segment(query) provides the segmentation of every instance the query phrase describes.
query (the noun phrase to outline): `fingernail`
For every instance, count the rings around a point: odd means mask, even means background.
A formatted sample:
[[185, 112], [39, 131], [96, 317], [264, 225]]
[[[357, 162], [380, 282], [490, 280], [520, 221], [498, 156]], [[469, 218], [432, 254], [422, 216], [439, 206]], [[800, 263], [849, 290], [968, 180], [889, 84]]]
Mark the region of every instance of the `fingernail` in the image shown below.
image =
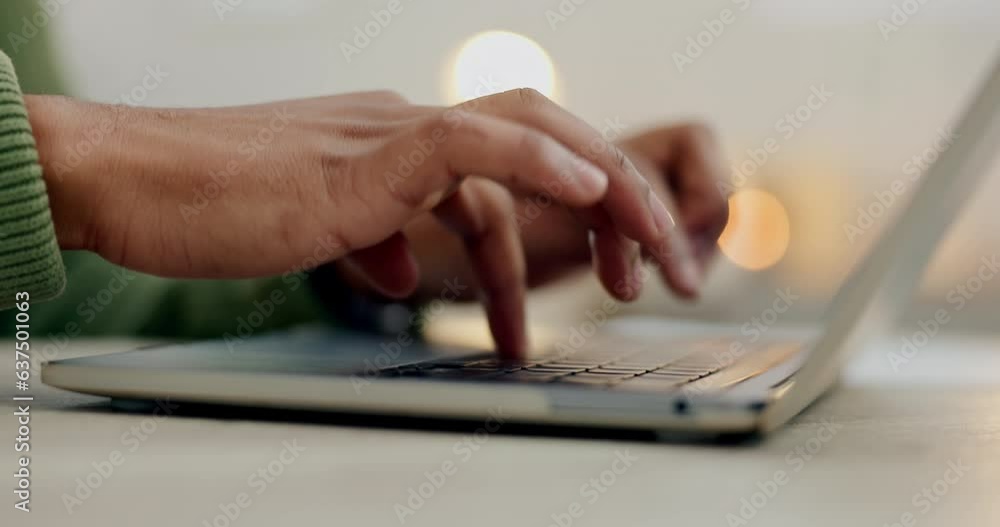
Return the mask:
[[679, 230], [668, 237], [671, 250], [670, 254], [671, 264], [677, 271], [677, 275], [683, 287], [687, 289], [693, 294], [697, 293], [702, 281], [701, 271], [696, 260], [690, 243], [683, 232]]
[[577, 170], [578, 178], [578, 182], [589, 191], [603, 195], [607, 188], [609, 183], [607, 174], [602, 170], [583, 158], [579, 158], [574, 164]]
[[680, 278], [691, 292], [697, 292], [701, 284], [701, 273], [695, 261], [689, 257], [679, 262]]
[[650, 191], [649, 198], [650, 209], [657, 227], [661, 235], [666, 235], [675, 227], [676, 223], [674, 219], [660, 198], [654, 193]]
[[632, 279], [635, 285], [634, 289], [635, 291], [635, 297], [638, 297], [644, 282], [644, 277], [645, 269], [641, 258], [637, 256], [633, 264], [632, 271]]

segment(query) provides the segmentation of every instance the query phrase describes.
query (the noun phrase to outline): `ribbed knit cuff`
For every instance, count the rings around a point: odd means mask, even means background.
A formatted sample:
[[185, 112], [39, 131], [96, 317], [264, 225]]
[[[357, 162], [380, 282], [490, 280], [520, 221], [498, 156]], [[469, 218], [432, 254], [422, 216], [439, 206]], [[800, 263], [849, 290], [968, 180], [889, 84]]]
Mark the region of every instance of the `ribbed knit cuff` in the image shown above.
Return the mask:
[[66, 276], [51, 216], [45, 183], [22, 94], [9, 58], [0, 51], [0, 310], [13, 306], [16, 292], [29, 292], [31, 302], [49, 299], [59, 295], [65, 287]]

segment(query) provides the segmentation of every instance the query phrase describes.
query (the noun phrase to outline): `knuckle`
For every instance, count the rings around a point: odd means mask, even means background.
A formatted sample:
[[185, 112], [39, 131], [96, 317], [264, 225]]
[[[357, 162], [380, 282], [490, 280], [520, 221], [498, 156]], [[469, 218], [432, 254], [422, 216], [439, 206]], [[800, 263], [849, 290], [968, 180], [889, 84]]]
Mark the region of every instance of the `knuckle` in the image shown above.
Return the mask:
[[353, 160], [347, 156], [324, 153], [320, 159], [320, 176], [324, 186], [325, 197], [332, 201], [343, 200], [344, 196], [354, 196], [358, 190], [355, 186]]
[[[447, 176], [437, 171], [417, 170], [412, 177], [402, 183], [385, 189], [390, 198], [407, 210], [424, 210], [429, 198], [433, 195], [435, 189], [442, 186], [438, 180]], [[374, 208], [369, 205], [369, 209]]]
[[[430, 155], [440, 154], [444, 149], [440, 147], [453, 140], [484, 141], [489, 132], [480, 116], [474, 113], [457, 108], [451, 108], [433, 114], [421, 120], [417, 126], [416, 131], [418, 141], [422, 141], [426, 144], [434, 144], [434, 151]], [[427, 143], [427, 139], [433, 142]]]
[[409, 210], [418, 210], [424, 207], [426, 200], [425, 196], [428, 194], [423, 190], [427, 187], [423, 185], [404, 185], [399, 187], [395, 190], [390, 192], [390, 196], [405, 208]]
[[[412, 134], [406, 134], [392, 144], [380, 158], [399, 162], [407, 167], [409, 171], [404, 175], [394, 173], [392, 168], [386, 170], [396, 176], [388, 189], [390, 195], [406, 208], [422, 210], [439, 201], [438, 196], [446, 194], [461, 184], [466, 174], [454, 168], [450, 152], [454, 150], [447, 143], [452, 137], [449, 133], [448, 118], [444, 111], [423, 119], [416, 124]], [[463, 130], [461, 134], [466, 135], [470, 130]]]
[[520, 106], [529, 109], [534, 109], [545, 106], [552, 102], [547, 97], [537, 90], [533, 88], [526, 87], [524, 88], [518, 88], [513, 91]]
[[624, 151], [617, 146], [611, 145], [609, 149], [609, 152], [615, 163], [615, 168], [622, 172], [630, 172], [629, 167], [630, 163]]

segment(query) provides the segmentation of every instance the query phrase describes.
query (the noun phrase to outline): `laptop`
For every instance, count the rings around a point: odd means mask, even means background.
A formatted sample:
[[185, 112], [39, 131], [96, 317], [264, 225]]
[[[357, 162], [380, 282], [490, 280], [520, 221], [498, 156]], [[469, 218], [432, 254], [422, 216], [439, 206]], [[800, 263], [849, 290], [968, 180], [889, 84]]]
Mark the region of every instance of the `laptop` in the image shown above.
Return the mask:
[[666, 439], [689, 433], [728, 436], [757, 435], [771, 431], [790, 420], [834, 385], [845, 360], [872, 337], [889, 329], [910, 299], [940, 239], [987, 172], [1000, 145], [1000, 62], [996, 63], [957, 127], [957, 140], [927, 172], [909, 204], [839, 290], [825, 315], [819, 333], [810, 338], [761, 340], [734, 353], [733, 342], [721, 329], [652, 341], [599, 333], [513, 363], [500, 360], [491, 352], [426, 345], [408, 338], [388, 338], [340, 333], [292, 332], [250, 338], [236, 346], [223, 341], [165, 345], [117, 354], [54, 361], [43, 364], [42, 381], [54, 387], [112, 398], [122, 404], [169, 399], [173, 404], [213, 405], [321, 412], [442, 421], [450, 420], [651, 432]]

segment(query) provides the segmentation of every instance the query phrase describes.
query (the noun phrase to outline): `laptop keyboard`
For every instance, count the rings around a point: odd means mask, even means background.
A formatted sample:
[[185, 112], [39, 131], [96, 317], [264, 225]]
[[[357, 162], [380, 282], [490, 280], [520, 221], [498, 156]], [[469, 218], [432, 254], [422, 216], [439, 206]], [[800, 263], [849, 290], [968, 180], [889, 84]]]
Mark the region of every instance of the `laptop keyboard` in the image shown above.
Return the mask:
[[604, 344], [596, 343], [571, 353], [554, 353], [522, 361], [505, 361], [490, 353], [471, 357], [437, 360], [400, 365], [380, 370], [379, 375], [384, 377], [485, 382], [547, 383], [566, 385], [582, 385], [606, 388], [624, 388], [645, 391], [665, 391], [674, 390], [720, 371], [732, 362], [724, 352], [732, 342], [726, 339], [676, 343], [691, 352], [685, 354], [665, 353], [657, 349], [634, 349], [613, 351], [611, 341]]

